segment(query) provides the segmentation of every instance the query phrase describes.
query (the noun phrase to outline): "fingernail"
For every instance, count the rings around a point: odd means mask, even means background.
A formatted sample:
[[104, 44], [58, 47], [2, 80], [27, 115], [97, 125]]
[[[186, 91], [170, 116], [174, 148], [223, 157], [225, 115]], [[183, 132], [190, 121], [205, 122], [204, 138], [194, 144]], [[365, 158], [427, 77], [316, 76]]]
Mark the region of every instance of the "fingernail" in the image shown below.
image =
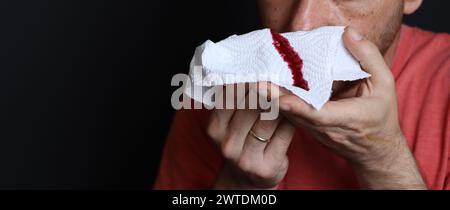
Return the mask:
[[358, 32], [356, 30], [351, 28], [352, 27], [348, 27], [347, 30], [351, 38], [356, 41], [361, 41], [363, 38], [363, 36]]

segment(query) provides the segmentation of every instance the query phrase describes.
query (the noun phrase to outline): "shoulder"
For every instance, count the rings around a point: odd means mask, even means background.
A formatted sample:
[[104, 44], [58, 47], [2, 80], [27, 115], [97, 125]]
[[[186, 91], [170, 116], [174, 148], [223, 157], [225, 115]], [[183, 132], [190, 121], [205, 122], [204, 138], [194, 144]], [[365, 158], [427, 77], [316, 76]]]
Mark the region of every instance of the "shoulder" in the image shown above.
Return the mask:
[[429, 31], [416, 27], [404, 26], [405, 35], [409, 36], [410, 44], [412, 48], [411, 50], [418, 53], [423, 52], [430, 54], [434, 58], [447, 58], [450, 54], [450, 34], [446, 33], [437, 33]]
[[403, 26], [402, 31], [402, 38], [404, 41], [402, 49], [407, 51], [406, 56], [402, 59], [405, 59], [405, 64], [411, 68], [416, 69], [413, 67], [420, 67], [421, 73], [437, 75], [442, 75], [450, 76], [450, 35], [447, 33], [437, 33], [428, 31], [415, 27]]
[[448, 103], [450, 95], [450, 84], [448, 80], [450, 77], [450, 35], [446, 33], [436, 33], [428, 31], [415, 27], [403, 26], [401, 33], [400, 41], [395, 62], [392, 69], [396, 77], [397, 87], [405, 94], [412, 97], [410, 93], [416, 93], [415, 98], [418, 92], [425, 94], [424, 98], [434, 97], [438, 104]]

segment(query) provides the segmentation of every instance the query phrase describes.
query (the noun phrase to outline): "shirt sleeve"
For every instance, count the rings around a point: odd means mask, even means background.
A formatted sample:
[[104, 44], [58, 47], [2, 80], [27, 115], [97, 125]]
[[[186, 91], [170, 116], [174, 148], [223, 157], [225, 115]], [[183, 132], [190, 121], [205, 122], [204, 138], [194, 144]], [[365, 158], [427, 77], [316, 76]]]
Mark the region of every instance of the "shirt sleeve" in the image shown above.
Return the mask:
[[223, 161], [213, 142], [208, 137], [206, 133], [206, 129], [210, 111], [206, 110], [181, 110], [176, 112], [171, 128], [166, 141], [158, 175], [154, 187], [156, 189], [162, 190], [177, 189], [211, 189], [214, 185], [223, 164]]

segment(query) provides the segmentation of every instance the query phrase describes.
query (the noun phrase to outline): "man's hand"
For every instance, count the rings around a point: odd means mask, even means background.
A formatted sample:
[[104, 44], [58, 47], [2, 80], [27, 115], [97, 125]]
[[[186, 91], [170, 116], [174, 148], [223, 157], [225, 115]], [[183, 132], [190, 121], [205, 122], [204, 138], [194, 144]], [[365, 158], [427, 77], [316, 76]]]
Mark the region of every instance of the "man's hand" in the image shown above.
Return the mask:
[[[279, 118], [272, 121], [264, 121], [260, 120], [260, 116], [261, 110], [249, 109], [215, 109], [211, 115], [208, 130], [208, 135], [217, 144], [226, 160], [226, 164], [216, 183], [216, 189], [275, 189], [286, 174], [288, 167], [287, 151], [295, 131], [295, 127], [290, 122], [283, 118]], [[270, 139], [270, 142], [264, 142], [251, 135], [250, 131], [254, 131], [254, 134], [265, 139]], [[243, 103], [248, 102], [248, 93], [246, 99]]]
[[361, 81], [351, 89], [343, 93], [339, 100], [330, 101], [319, 111], [314, 109], [296, 96], [287, 95], [279, 97], [281, 113], [294, 124], [308, 128], [316, 139], [350, 161], [365, 187], [373, 189], [422, 189], [426, 188], [412, 155], [408, 147], [399, 125], [397, 110], [397, 103], [394, 78], [377, 47], [353, 29], [348, 28], [344, 34], [344, 40], [347, 48], [360, 63], [363, 69], [372, 75], [370, 78]]

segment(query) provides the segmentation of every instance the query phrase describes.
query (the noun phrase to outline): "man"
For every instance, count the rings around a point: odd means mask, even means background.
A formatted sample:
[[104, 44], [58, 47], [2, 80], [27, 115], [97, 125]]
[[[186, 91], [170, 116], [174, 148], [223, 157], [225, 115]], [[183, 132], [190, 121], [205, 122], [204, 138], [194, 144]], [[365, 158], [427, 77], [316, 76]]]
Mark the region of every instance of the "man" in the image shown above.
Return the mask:
[[278, 32], [308, 30], [327, 25], [348, 25], [343, 36], [346, 47], [372, 77], [337, 89], [331, 101], [318, 111], [291, 94], [284, 92], [279, 97], [281, 116], [275, 121], [260, 121], [260, 110], [183, 110], [177, 111], [166, 145], [155, 189], [362, 189], [450, 189], [450, 82], [450, 36], [446, 34], [435, 34], [401, 24], [403, 15], [415, 12], [423, 2], [419, 0], [259, 0], [264, 25]]

